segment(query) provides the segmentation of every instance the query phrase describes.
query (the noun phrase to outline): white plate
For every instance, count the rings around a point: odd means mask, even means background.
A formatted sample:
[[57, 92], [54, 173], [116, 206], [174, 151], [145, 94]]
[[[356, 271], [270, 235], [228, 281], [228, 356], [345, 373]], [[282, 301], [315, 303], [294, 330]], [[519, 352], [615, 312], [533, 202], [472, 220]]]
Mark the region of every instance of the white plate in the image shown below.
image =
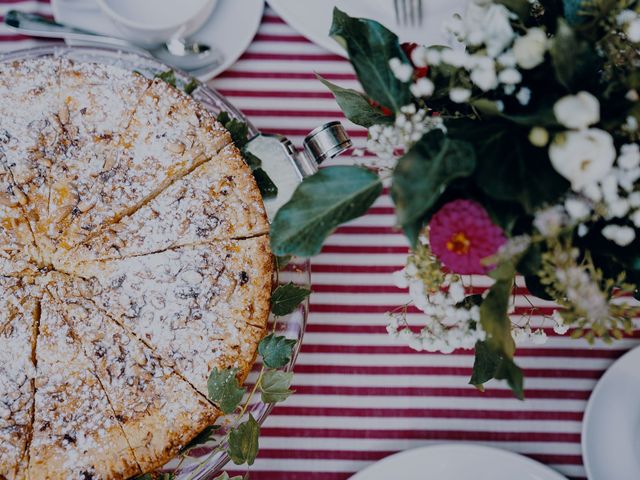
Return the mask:
[[415, 42], [426, 45], [445, 44], [447, 40], [443, 32], [443, 24], [450, 19], [454, 13], [463, 13], [467, 0], [423, 0], [423, 24], [418, 27], [408, 27], [398, 25], [395, 20], [393, 0], [267, 0], [271, 7], [290, 25], [311, 41], [334, 53], [345, 56], [345, 51], [328, 35], [332, 21], [332, 13], [334, 5], [352, 16], [370, 18], [378, 21], [398, 34], [401, 42]]
[[386, 458], [354, 475], [350, 480], [386, 480], [396, 478], [407, 480], [471, 480], [568, 480], [555, 471], [529, 458], [507, 451], [478, 445], [464, 444], [443, 444], [404, 451]]
[[[222, 61], [214, 65], [200, 69], [191, 73], [202, 81], [207, 81], [225, 70], [235, 62], [249, 46], [259, 27], [264, 9], [264, 0], [220, 0], [208, 21], [201, 29], [192, 36], [195, 40], [205, 43], [217, 49], [221, 53]], [[94, 0], [52, 0], [52, 10], [56, 21], [81, 28], [115, 36], [121, 35], [117, 29], [106, 16], [102, 14]], [[69, 42], [69, 44], [78, 45], [83, 43]]]
[[588, 403], [583, 422], [582, 443], [583, 460], [589, 480], [640, 480], [640, 348], [635, 348], [616, 361], [602, 377], [593, 392]]

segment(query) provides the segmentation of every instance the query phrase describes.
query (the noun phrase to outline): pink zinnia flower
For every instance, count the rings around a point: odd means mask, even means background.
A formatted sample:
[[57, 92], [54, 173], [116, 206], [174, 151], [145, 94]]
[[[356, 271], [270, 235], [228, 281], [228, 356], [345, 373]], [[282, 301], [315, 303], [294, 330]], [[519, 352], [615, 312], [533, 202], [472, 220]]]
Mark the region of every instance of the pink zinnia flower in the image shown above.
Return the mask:
[[455, 200], [444, 205], [432, 218], [429, 223], [429, 243], [432, 251], [439, 260], [454, 273], [463, 274], [484, 274], [492, 268], [482, 264], [480, 260], [495, 254], [506, 241], [503, 231], [493, 223], [485, 209], [479, 204], [473, 201], [465, 200]]

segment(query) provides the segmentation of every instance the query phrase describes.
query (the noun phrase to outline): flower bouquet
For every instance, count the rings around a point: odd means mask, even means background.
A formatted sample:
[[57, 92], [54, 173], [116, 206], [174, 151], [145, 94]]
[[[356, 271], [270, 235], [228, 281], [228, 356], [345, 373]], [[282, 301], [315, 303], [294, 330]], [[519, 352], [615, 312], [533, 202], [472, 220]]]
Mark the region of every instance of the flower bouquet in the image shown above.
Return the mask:
[[[517, 397], [523, 398], [523, 375], [514, 360], [517, 342], [545, 342], [545, 325], [562, 334], [609, 342], [632, 332], [634, 316], [639, 312], [633, 299], [640, 281], [640, 156], [638, 123], [640, 119], [640, 2], [625, 0], [476, 0], [446, 26], [452, 40], [450, 47], [400, 44], [396, 35], [375, 21], [352, 18], [336, 8], [330, 35], [346, 48], [364, 91], [343, 88], [319, 78], [333, 93], [346, 118], [369, 129], [367, 150], [375, 155], [362, 156], [362, 165], [327, 167], [305, 179], [272, 223], [272, 246], [275, 254], [310, 256], [318, 253], [325, 238], [337, 225], [364, 214], [388, 184], [396, 207], [398, 227], [404, 231], [412, 247], [405, 268], [395, 275], [399, 286], [409, 288], [411, 302], [390, 314], [389, 333], [419, 350], [449, 352], [459, 348], [476, 349], [471, 383], [479, 388], [491, 378], [505, 379]], [[555, 302], [560, 308], [520, 309], [513, 315], [515, 295], [532, 295]], [[407, 311], [422, 311], [420, 326], [408, 324]]]

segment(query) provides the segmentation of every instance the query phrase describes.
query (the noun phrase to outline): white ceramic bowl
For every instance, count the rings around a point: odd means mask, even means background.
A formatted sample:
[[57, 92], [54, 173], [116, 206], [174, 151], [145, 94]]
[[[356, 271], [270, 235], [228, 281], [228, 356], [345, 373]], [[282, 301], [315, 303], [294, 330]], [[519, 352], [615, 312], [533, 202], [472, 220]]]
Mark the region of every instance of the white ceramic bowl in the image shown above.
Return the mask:
[[210, 16], [219, 0], [96, 0], [101, 10], [118, 28], [124, 38], [141, 46], [148, 47], [162, 43], [176, 37], [187, 37], [201, 28]]

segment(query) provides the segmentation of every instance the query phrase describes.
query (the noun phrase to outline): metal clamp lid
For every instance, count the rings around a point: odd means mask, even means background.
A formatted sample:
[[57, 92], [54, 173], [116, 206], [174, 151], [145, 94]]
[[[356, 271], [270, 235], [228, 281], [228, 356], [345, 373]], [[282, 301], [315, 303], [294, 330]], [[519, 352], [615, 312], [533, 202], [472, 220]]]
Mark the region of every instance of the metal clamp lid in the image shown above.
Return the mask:
[[304, 152], [307, 157], [319, 164], [328, 158], [332, 158], [342, 153], [352, 146], [352, 142], [341, 123], [338, 121], [332, 121], [321, 126], [313, 130], [305, 139], [303, 143]]

